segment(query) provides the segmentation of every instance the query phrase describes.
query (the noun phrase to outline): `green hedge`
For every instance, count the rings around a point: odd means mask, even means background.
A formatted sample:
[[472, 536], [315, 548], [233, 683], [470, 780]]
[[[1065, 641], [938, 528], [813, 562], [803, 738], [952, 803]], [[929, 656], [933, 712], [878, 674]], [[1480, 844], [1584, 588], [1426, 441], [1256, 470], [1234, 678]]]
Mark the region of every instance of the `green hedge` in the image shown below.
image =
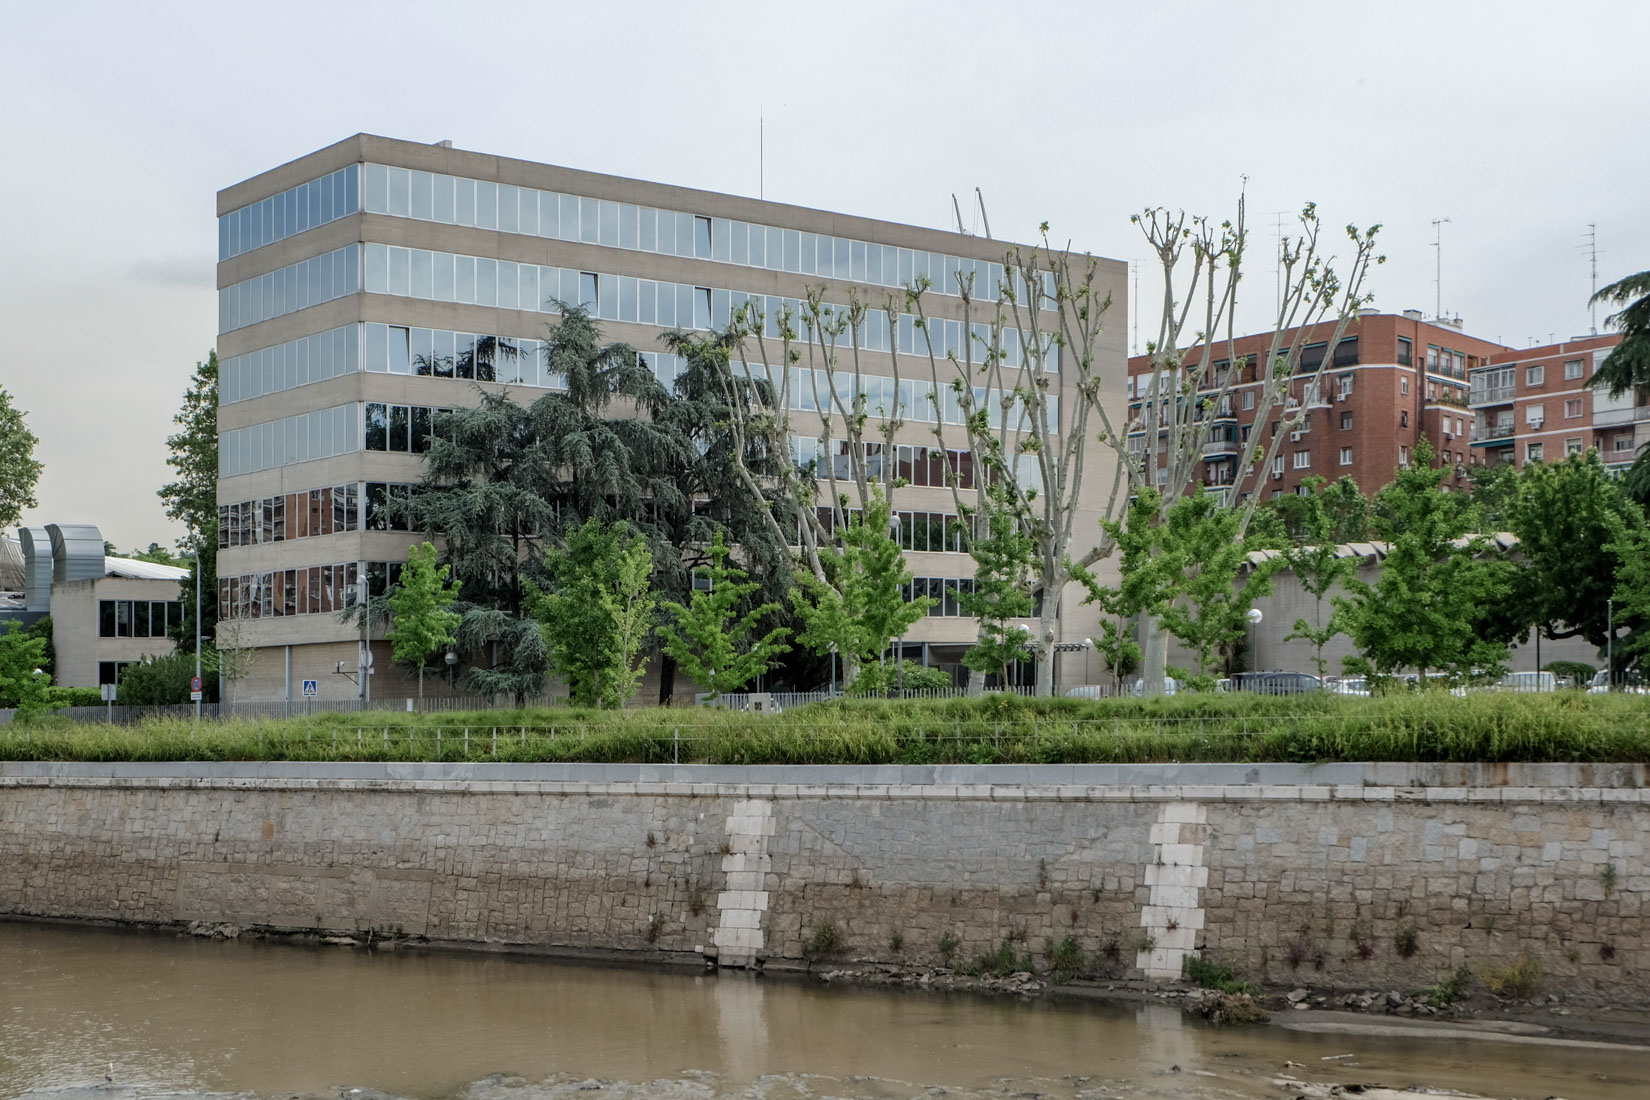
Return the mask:
[[124, 728], [49, 719], [0, 727], [0, 758], [42, 760], [461, 760], [718, 763], [723, 764], [1045, 763], [1204, 761], [1589, 761], [1650, 762], [1650, 699], [1568, 693], [1541, 695], [1488, 692], [1458, 697], [1441, 692], [1379, 697], [1200, 695], [1153, 700], [1087, 701], [1006, 697], [925, 701], [841, 700], [763, 717], [711, 708], [594, 712], [566, 709], [409, 715], [404, 713], [328, 714], [281, 720], [207, 722], [196, 729], [188, 720], [158, 720]]

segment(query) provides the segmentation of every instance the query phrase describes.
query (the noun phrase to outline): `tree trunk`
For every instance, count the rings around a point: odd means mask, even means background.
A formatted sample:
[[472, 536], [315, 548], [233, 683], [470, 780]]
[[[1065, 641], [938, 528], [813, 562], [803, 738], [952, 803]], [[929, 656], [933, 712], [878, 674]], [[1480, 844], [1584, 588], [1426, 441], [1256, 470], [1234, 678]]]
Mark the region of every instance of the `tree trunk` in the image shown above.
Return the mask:
[[418, 701], [420, 713], [423, 711], [424, 691], [423, 687], [424, 677], [424, 668], [421, 661], [418, 672]]
[[1057, 610], [1057, 601], [1045, 597], [1039, 627], [1039, 643], [1036, 653], [1037, 680], [1033, 690], [1037, 697], [1052, 697], [1055, 689], [1054, 674], [1058, 654], [1055, 650], [1055, 614]]
[[841, 688], [845, 693], [857, 679], [860, 669], [860, 663], [857, 657], [843, 653], [839, 655], [842, 665], [842, 677]]
[[966, 686], [967, 696], [975, 698], [982, 696], [985, 692], [986, 674], [983, 670], [969, 668]]
[[1155, 697], [1165, 693], [1166, 685], [1165, 681], [1169, 638], [1169, 633], [1160, 622], [1146, 615], [1142, 620], [1142, 628], [1146, 634], [1142, 650], [1142, 696]]
[[658, 705], [664, 707], [672, 706], [677, 665], [674, 658], [668, 654], [661, 654]]

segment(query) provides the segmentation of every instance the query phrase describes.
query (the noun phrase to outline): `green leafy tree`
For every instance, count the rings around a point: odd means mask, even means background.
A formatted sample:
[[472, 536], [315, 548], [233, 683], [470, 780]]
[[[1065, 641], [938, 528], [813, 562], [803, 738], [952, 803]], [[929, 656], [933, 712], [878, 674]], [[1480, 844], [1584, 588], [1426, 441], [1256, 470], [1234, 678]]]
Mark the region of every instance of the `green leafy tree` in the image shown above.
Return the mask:
[[[1358, 559], [1343, 554], [1339, 537], [1345, 530], [1346, 496], [1344, 491], [1324, 490], [1324, 478], [1308, 478], [1305, 483], [1310, 491], [1305, 495], [1291, 494], [1290, 500], [1297, 502], [1294, 524], [1298, 539], [1281, 555], [1301, 589], [1314, 598], [1313, 618], [1297, 617], [1284, 641], [1306, 641], [1314, 647], [1313, 665], [1320, 678], [1328, 671], [1322, 649], [1336, 636], [1343, 632], [1343, 623], [1331, 604], [1326, 607], [1330, 593], [1356, 576]], [[1357, 487], [1348, 477], [1336, 484]]]
[[779, 625], [759, 634], [760, 624], [783, 611], [778, 601], [750, 606], [752, 598], [763, 586], [747, 579], [746, 572], [728, 563], [729, 550], [719, 530], [708, 551], [709, 563], [702, 571], [710, 583], [709, 590], [695, 589], [686, 605], [673, 601], [662, 604], [671, 620], [658, 629], [664, 651], [689, 677], [709, 690], [711, 698], [740, 688], [765, 671], [790, 647], [783, 641], [792, 631]]
[[1349, 596], [1334, 600], [1361, 655], [1342, 662], [1348, 673], [1386, 677], [1413, 668], [1425, 680], [1433, 671], [1458, 680], [1476, 673], [1492, 674], [1504, 667], [1510, 633], [1498, 610], [1514, 591], [1514, 568], [1484, 535], [1467, 537], [1477, 519], [1459, 496], [1439, 489], [1448, 471], [1431, 467], [1431, 445], [1424, 438], [1418, 443], [1412, 465], [1398, 469], [1396, 479], [1377, 496], [1378, 532], [1386, 539], [1387, 551], [1377, 584], [1371, 585], [1355, 577], [1346, 581]]
[[1510, 516], [1515, 505], [1518, 492], [1519, 471], [1512, 462], [1479, 465], [1471, 467], [1471, 486], [1468, 498], [1474, 515], [1476, 528], [1480, 533], [1493, 534], [1508, 529]]
[[833, 649], [844, 657], [845, 676], [850, 677], [853, 691], [885, 690], [890, 682], [881, 661], [891, 642], [924, 616], [935, 600], [925, 596], [906, 601], [903, 591], [913, 578], [900, 547], [889, 534], [890, 511], [880, 492], [873, 492], [867, 509], [851, 518], [842, 534], [840, 547], [821, 547], [819, 553], [827, 577], [823, 581], [807, 571], [799, 571], [792, 599], [804, 625], [797, 641], [821, 655]]
[[423, 700], [424, 671], [430, 656], [456, 643], [456, 631], [463, 617], [450, 608], [458, 596], [458, 584], [448, 584], [450, 565], [436, 565], [436, 549], [428, 541], [411, 549], [401, 572], [399, 584], [388, 596], [388, 607], [393, 617], [393, 627], [386, 636], [393, 644], [393, 659], [407, 667], [416, 668], [418, 676], [418, 699]]
[[[1138, 491], [1123, 522], [1102, 520], [1107, 535], [1121, 551], [1119, 586], [1101, 586], [1090, 573], [1082, 577], [1091, 597], [1106, 613], [1124, 620], [1147, 614], [1196, 655], [1199, 668], [1194, 676], [1176, 668], [1168, 671], [1197, 687], [1210, 688], [1219, 670], [1229, 661], [1244, 637], [1244, 617], [1253, 600], [1272, 591], [1272, 576], [1284, 563], [1275, 557], [1246, 570], [1248, 552], [1240, 534], [1243, 517], [1201, 490], [1171, 503], [1165, 511], [1157, 491], [1149, 486]], [[1095, 640], [1103, 653], [1114, 652], [1119, 662], [1137, 652], [1120, 628], [1112, 629], [1102, 620], [1102, 638]]]
[[1622, 340], [1598, 367], [1591, 382], [1594, 386], [1607, 388], [1612, 396], [1618, 396], [1630, 390], [1650, 386], [1650, 270], [1625, 277], [1599, 290], [1592, 296], [1591, 303], [1603, 303], [1624, 307], [1606, 319], [1606, 326], [1622, 331]]
[[33, 456], [38, 439], [26, 426], [24, 412], [14, 406], [12, 396], [0, 386], [0, 530], [15, 526], [24, 510], [37, 506], [34, 490], [43, 467]]
[[[214, 349], [204, 363], [198, 363], [174, 420], [180, 431], [166, 438], [170, 453], [167, 462], [178, 475], [159, 490], [167, 517], [184, 524], [187, 534], [180, 543], [181, 557], [188, 559], [192, 575], [180, 584], [181, 621], [170, 633], [179, 650], [193, 650], [198, 614], [201, 637], [209, 642], [215, 636], [217, 609], [216, 553], [218, 549], [217, 490], [219, 459], [217, 422], [219, 363]], [[197, 608], [194, 554], [198, 553], [202, 606]]]
[[619, 708], [632, 697], [641, 677], [640, 658], [652, 626], [656, 598], [650, 588], [652, 561], [646, 540], [624, 523], [609, 524], [593, 519], [567, 533], [565, 548], [547, 550], [543, 560], [547, 587], [530, 586], [530, 609], [540, 625], [550, 668], [566, 681], [573, 705]]
[[192, 652], [177, 651], [163, 656], [150, 656], [124, 668], [120, 675], [118, 698], [120, 704], [128, 706], [165, 706], [187, 703], [190, 698], [190, 685], [195, 671]]
[[1122, 679], [1138, 666], [1143, 653], [1129, 625], [1145, 615], [1159, 616], [1173, 594], [1174, 564], [1157, 555], [1153, 524], [1162, 506], [1162, 497], [1153, 487], [1144, 487], [1135, 494], [1122, 521], [1102, 519], [1100, 524], [1116, 549], [1120, 578], [1116, 586], [1103, 585], [1087, 568], [1076, 571], [1077, 580], [1089, 591], [1084, 603], [1096, 603], [1102, 611], [1101, 636], [1092, 640], [1121, 686]]
[[[736, 546], [748, 580], [759, 586], [749, 598], [753, 603], [778, 605], [774, 626], [794, 627], [784, 598], [791, 584], [794, 557], [776, 517], [795, 513], [787, 496], [789, 453], [769, 450], [765, 438], [748, 432], [735, 410], [773, 404], [772, 385], [731, 369], [735, 337], [726, 332], [707, 335], [671, 330], [660, 338], [684, 365], [655, 419], [677, 442], [670, 448], [683, 456], [668, 463], [664, 472], [672, 491], [654, 494], [648, 509], [628, 518], [648, 537], [655, 559], [654, 586], [663, 598], [683, 605], [690, 599], [692, 574], [710, 567], [710, 551], [719, 535], [727, 546]], [[673, 692], [676, 658], [664, 650], [659, 672], [661, 706], [669, 703]], [[785, 662], [789, 648], [775, 652], [776, 665]]]
[[1620, 568], [1615, 577], [1613, 592], [1616, 636], [1607, 652], [1611, 660], [1611, 683], [1619, 683], [1627, 670], [1636, 666], [1641, 667], [1650, 651], [1650, 530], [1641, 523], [1633, 524], [1624, 516], [1613, 516], [1610, 520], [1612, 535], [1609, 549], [1619, 560]]
[[1603, 651], [1607, 635], [1607, 603], [1624, 563], [1613, 541], [1616, 530], [1643, 527], [1643, 513], [1622, 493], [1594, 450], [1553, 463], [1528, 465], [1517, 478], [1506, 526], [1520, 540], [1513, 560], [1518, 572], [1514, 595], [1521, 632], [1530, 625], [1549, 641], [1580, 636]]
[[605, 523], [623, 521], [653, 537], [648, 525], [660, 512], [692, 508], [675, 478], [695, 458], [693, 441], [659, 418], [670, 397], [629, 345], [602, 343], [598, 327], [584, 308], [557, 302], [562, 319], [548, 328], [544, 369], [565, 379], [565, 391], [546, 394], [525, 408], [503, 393], [488, 393], [474, 406], [437, 418], [420, 493], [404, 507], [412, 527], [442, 538], [443, 554], [464, 594], [454, 607], [463, 617], [458, 632], [460, 650], [479, 660], [464, 671], [465, 687], [480, 693], [513, 695], [518, 703], [544, 690], [550, 659], [543, 630], [527, 610], [528, 585], [546, 581], [544, 548], [592, 519]]
[[42, 667], [45, 660], [46, 642], [32, 635], [18, 623], [12, 621], [0, 635], [0, 708], [16, 708], [21, 716], [29, 716], [39, 713], [47, 708], [51, 678]]
[[[1036, 549], [1033, 539], [1023, 531], [1011, 501], [1005, 499], [982, 516], [987, 529], [984, 537], [972, 540], [969, 547], [976, 566], [973, 590], [957, 592], [957, 603], [963, 612], [980, 620], [978, 640], [963, 656], [963, 665], [983, 673], [996, 672], [1000, 683], [1007, 684], [1009, 665], [1030, 655], [1028, 631], [1014, 621], [1032, 616], [1035, 605], [1027, 585]], [[998, 482], [987, 493], [1007, 497], [1002, 481]]]
[[1242, 534], [1242, 515], [1202, 490], [1174, 502], [1166, 511], [1166, 522], [1153, 528], [1156, 556], [1170, 586], [1169, 597], [1157, 614], [1158, 621], [1183, 645], [1197, 655], [1198, 673], [1188, 678], [1194, 686], [1208, 688], [1230, 661], [1245, 635], [1245, 615], [1255, 599], [1272, 593], [1274, 575], [1285, 563], [1276, 556], [1251, 565]]

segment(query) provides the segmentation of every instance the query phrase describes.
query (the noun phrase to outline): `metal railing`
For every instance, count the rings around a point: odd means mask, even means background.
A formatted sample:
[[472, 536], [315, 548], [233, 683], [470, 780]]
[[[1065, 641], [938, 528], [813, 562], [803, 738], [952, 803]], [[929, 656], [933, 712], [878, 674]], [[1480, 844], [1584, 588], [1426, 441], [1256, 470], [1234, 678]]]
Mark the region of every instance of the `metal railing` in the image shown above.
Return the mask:
[[1514, 399], [1516, 387], [1512, 385], [1502, 386], [1486, 387], [1469, 390], [1468, 404], [1480, 404], [1510, 401]]
[[1509, 423], [1491, 425], [1473, 426], [1470, 433], [1470, 441], [1475, 442], [1499, 439], [1511, 439], [1515, 434], [1515, 424]]

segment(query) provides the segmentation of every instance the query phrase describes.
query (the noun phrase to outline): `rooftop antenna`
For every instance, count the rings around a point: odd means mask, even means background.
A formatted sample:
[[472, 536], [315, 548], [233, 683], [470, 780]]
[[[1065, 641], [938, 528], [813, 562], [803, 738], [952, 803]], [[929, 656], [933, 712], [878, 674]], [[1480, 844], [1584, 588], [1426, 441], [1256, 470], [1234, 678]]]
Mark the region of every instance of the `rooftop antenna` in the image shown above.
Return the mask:
[[985, 235], [988, 240], [993, 238], [992, 237], [982, 191], [977, 185], [975, 188], [981, 220], [983, 224]]
[[759, 199], [765, 199], [765, 104], [759, 107]]
[[1440, 219], [1433, 219], [1432, 224], [1435, 230], [1435, 238], [1434, 245], [1436, 256], [1436, 272], [1435, 277], [1436, 299], [1434, 320], [1443, 320], [1441, 304], [1441, 225], [1452, 221], [1448, 216]]
[[1275, 300], [1274, 317], [1278, 318], [1281, 314], [1281, 300], [1282, 288], [1281, 265], [1283, 248], [1282, 243], [1282, 220], [1290, 211], [1275, 211], [1266, 213], [1273, 221], [1275, 244], [1274, 255], [1275, 277]]
[[[1585, 243], [1582, 247], [1586, 249], [1589, 258], [1592, 296], [1596, 296], [1598, 289], [1597, 283], [1598, 271], [1597, 261], [1601, 251], [1597, 248], [1595, 223], [1588, 223], [1588, 231], [1583, 236]], [[1589, 304], [1590, 313], [1591, 335], [1598, 336], [1596, 303], [1590, 297]]]
[[1132, 258], [1129, 262], [1133, 285], [1131, 293], [1132, 321], [1131, 355], [1136, 355], [1140, 353], [1139, 337], [1139, 284], [1141, 260]]
[[958, 234], [966, 234], [968, 231], [964, 226], [960, 211], [960, 205], [956, 196], [953, 192], [950, 198], [952, 198], [957, 230]]

